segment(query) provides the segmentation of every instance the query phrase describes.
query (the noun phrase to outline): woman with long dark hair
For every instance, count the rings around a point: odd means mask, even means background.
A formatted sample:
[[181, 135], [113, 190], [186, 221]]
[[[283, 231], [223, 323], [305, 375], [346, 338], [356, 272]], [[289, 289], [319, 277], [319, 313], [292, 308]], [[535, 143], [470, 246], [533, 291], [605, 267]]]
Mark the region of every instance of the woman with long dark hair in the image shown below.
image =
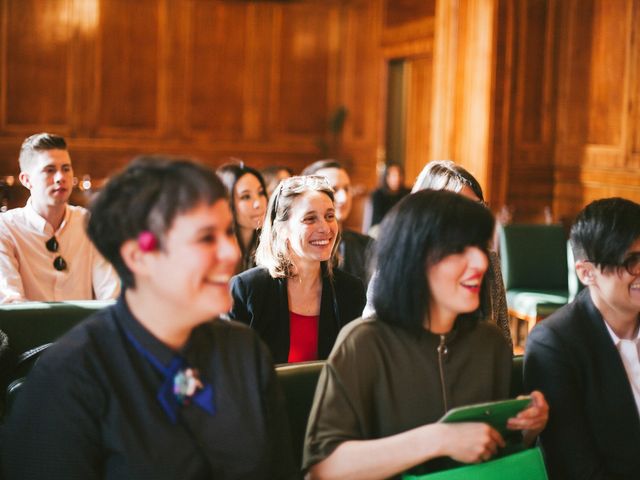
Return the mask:
[[227, 188], [229, 195], [229, 202], [234, 218], [235, 232], [242, 255], [238, 268], [237, 273], [244, 271], [255, 266], [255, 252], [257, 247], [260, 232], [264, 219], [268, 199], [264, 180], [258, 171], [241, 162], [225, 164], [219, 167], [216, 172]]

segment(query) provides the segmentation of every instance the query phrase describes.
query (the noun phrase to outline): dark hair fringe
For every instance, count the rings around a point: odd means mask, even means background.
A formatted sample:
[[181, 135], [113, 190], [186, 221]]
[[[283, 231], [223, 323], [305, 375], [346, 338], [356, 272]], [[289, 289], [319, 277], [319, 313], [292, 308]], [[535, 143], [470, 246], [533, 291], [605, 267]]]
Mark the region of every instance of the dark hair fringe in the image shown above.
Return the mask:
[[570, 241], [576, 260], [588, 260], [602, 269], [610, 269], [618, 266], [624, 261], [624, 256], [634, 242], [640, 238], [640, 205], [630, 200], [618, 197], [613, 197], [594, 201], [586, 206], [578, 215], [570, 233]]
[[375, 253], [377, 273], [373, 295], [373, 302], [378, 318], [385, 322], [413, 330], [422, 329], [432, 301], [427, 276], [427, 267], [437, 263], [449, 254], [462, 252], [467, 246], [476, 246], [486, 251], [494, 230], [494, 217], [487, 208], [460, 195], [446, 191], [425, 190], [407, 196], [388, 213], [381, 225]]

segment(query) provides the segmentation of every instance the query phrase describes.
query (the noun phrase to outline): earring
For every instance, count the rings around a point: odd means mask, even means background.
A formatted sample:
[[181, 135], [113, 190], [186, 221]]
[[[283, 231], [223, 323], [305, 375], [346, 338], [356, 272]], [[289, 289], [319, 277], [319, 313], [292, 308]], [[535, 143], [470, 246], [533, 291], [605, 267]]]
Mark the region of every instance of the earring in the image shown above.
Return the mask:
[[146, 230], [141, 232], [138, 236], [138, 244], [141, 251], [147, 253], [156, 250], [157, 246], [157, 240], [154, 234], [150, 231]]

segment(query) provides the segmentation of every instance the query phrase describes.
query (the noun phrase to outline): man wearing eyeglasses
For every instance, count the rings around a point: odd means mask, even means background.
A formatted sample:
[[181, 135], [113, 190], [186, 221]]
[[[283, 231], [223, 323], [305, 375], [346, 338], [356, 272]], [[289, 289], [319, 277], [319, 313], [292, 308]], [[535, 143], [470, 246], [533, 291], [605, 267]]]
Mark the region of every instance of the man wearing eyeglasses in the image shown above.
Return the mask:
[[28, 301], [53, 301], [115, 298], [119, 292], [119, 280], [113, 268], [101, 257], [84, 232], [87, 212], [84, 208], [67, 204], [73, 185], [73, 171], [66, 143], [63, 137], [47, 133], [41, 133], [29, 137], [22, 144], [19, 160], [21, 172], [19, 178], [22, 184], [31, 191], [26, 206], [10, 210], [0, 215], [0, 303]]
[[580, 281], [587, 287], [573, 301], [537, 325], [530, 333], [526, 348], [524, 373], [526, 389], [538, 389], [543, 392], [550, 406], [549, 422], [541, 437], [550, 479], [638, 479], [640, 472], [640, 205], [620, 197], [594, 201], [581, 212], [571, 230], [570, 240], [576, 261], [575, 266]]

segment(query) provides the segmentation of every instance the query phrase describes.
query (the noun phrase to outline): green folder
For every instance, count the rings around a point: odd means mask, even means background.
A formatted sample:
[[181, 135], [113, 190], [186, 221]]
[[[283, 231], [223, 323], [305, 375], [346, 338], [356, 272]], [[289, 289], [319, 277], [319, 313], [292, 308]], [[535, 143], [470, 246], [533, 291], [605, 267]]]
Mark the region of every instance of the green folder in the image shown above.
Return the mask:
[[548, 480], [542, 455], [539, 448], [524, 449], [520, 432], [508, 430], [506, 426], [508, 419], [516, 416], [519, 412], [528, 407], [531, 401], [530, 397], [515, 399], [471, 405], [452, 409], [441, 418], [440, 422], [452, 423], [467, 422], [479, 422], [488, 423], [502, 435], [506, 445], [491, 461], [475, 464], [460, 464], [456, 467], [433, 473], [418, 475], [406, 474], [402, 476], [403, 480], [461, 480], [465, 479], [482, 480]]
[[507, 445], [507, 452], [500, 452], [501, 454], [508, 453], [521, 449], [521, 435], [519, 431], [508, 430], [506, 426], [508, 419], [516, 416], [519, 412], [528, 407], [531, 402], [531, 397], [527, 397], [470, 405], [449, 410], [440, 420], [440, 422], [450, 423], [471, 422], [482, 422], [490, 425], [501, 434]]
[[540, 449], [532, 448], [497, 459], [482, 463], [469, 465], [424, 475], [404, 475], [402, 480], [526, 480], [548, 480], [543, 458]]

